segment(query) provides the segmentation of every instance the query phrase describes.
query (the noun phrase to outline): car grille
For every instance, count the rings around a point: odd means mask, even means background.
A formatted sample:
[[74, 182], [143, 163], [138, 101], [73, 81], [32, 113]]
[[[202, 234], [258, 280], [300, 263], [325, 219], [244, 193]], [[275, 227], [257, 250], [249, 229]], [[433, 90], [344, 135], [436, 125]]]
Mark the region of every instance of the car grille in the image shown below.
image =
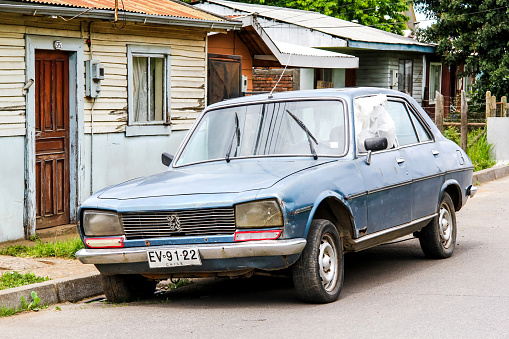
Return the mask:
[[126, 239], [136, 239], [155, 238], [177, 236], [186, 236], [225, 235], [234, 234], [235, 230], [235, 222], [234, 209], [230, 207], [226, 208], [198, 209], [191, 210], [147, 212], [122, 213], [122, 221]]

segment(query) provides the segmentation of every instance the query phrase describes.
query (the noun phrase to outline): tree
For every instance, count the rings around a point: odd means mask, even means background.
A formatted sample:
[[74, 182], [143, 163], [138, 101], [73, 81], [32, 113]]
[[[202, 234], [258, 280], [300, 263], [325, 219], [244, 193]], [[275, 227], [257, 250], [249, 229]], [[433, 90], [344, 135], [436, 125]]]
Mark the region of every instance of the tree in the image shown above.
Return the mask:
[[425, 11], [429, 19], [436, 19], [436, 23], [419, 33], [420, 37], [423, 41], [438, 43], [437, 52], [442, 56], [445, 63], [449, 65], [464, 65], [465, 71], [459, 76], [474, 75], [478, 76], [474, 86], [476, 101], [480, 102], [488, 90], [498, 97], [509, 94], [509, 56], [508, 52], [509, 40], [509, 0], [460, 0], [450, 1], [428, 0], [416, 0], [420, 9]]
[[[234, 0], [234, 1], [254, 4], [258, 4], [299, 9], [313, 11], [348, 21], [355, 21], [362, 25], [371, 26], [386, 31], [401, 34], [406, 27], [406, 23], [409, 18], [403, 14], [408, 8], [408, 0]], [[190, 0], [186, 0], [186, 2], [193, 2]]]

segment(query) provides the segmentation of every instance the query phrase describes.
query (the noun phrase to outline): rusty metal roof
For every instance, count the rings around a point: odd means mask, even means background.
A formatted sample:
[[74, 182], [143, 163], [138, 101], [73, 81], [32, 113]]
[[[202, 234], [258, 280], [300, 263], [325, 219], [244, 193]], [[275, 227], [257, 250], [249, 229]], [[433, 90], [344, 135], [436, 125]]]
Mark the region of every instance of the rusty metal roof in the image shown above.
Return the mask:
[[[120, 16], [122, 11], [152, 15], [173, 17], [190, 19], [214, 21], [228, 21], [224, 18], [204, 11], [196, 7], [185, 4], [179, 1], [167, 0], [118, 0], [119, 12]], [[115, 0], [21, 0], [24, 2], [80, 8], [92, 8], [106, 10], [114, 10], [115, 6]]]

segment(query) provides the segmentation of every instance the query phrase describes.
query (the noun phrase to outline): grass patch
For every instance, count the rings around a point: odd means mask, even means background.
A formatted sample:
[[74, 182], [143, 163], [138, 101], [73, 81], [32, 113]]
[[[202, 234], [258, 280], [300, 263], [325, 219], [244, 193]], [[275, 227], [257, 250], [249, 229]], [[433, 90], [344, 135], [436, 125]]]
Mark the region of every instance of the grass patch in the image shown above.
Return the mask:
[[[467, 139], [470, 146], [467, 150], [467, 154], [473, 163], [474, 171], [478, 171], [484, 169], [492, 167], [496, 164], [496, 160], [492, 156], [493, 144], [488, 144], [485, 129], [481, 128], [468, 132]], [[459, 145], [461, 144], [461, 136], [457, 129], [453, 126], [449, 126], [443, 133], [444, 136]], [[476, 141], [472, 144], [471, 144], [474, 140]]]
[[76, 252], [84, 247], [80, 237], [75, 238], [62, 241], [50, 242], [42, 242], [41, 240], [37, 240], [33, 246], [17, 245], [13, 245], [0, 249], [0, 255], [6, 255], [20, 257], [49, 257], [70, 258], [74, 259]]
[[15, 271], [11, 273], [9, 272], [5, 273], [0, 276], [0, 290], [26, 285], [37, 283], [49, 280], [51, 279], [48, 277], [39, 277], [32, 273], [26, 273], [22, 274]]

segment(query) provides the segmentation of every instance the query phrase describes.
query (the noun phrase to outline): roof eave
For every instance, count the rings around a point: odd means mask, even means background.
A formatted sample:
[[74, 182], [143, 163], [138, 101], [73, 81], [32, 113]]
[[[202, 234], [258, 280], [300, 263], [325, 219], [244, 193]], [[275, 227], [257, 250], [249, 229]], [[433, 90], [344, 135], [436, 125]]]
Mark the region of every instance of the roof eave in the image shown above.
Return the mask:
[[374, 50], [387, 51], [401, 51], [412, 52], [431, 53], [435, 53], [435, 46], [429, 46], [413, 44], [393, 44], [389, 43], [369, 42], [361, 41], [349, 40], [348, 45], [349, 48], [354, 48]]
[[[0, 3], [0, 12], [12, 13], [29, 14], [36, 15], [34, 14], [53, 16], [67, 16], [72, 17], [82, 13], [79, 18], [87, 18], [109, 20], [114, 20], [114, 10], [99, 9], [95, 9], [85, 13], [86, 8], [81, 8], [58, 6], [32, 4], [10, 4]], [[240, 29], [242, 23], [238, 21], [223, 21], [205, 20], [166, 16], [152, 15], [140, 13], [125, 12], [125, 20], [133, 22], [140, 22], [153, 24], [170, 25], [216, 29]], [[124, 18], [124, 12], [120, 15]]]

